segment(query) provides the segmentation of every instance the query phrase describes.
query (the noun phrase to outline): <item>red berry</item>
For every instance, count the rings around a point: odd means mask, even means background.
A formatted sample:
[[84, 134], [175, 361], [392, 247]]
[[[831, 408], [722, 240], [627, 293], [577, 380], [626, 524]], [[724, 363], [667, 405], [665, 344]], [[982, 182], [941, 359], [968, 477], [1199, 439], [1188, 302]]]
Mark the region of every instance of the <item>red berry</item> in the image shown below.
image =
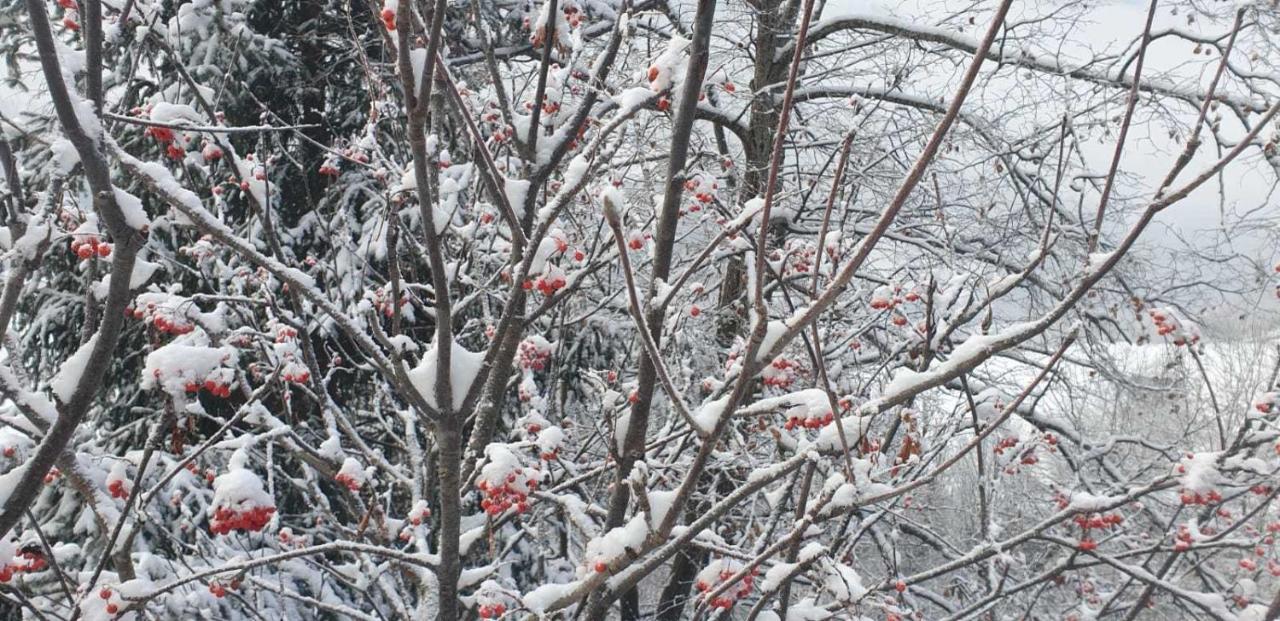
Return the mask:
[[158, 127], [154, 126], [149, 128], [144, 132], [159, 142], [166, 143], [173, 141], [175, 137], [173, 130], [163, 127]]

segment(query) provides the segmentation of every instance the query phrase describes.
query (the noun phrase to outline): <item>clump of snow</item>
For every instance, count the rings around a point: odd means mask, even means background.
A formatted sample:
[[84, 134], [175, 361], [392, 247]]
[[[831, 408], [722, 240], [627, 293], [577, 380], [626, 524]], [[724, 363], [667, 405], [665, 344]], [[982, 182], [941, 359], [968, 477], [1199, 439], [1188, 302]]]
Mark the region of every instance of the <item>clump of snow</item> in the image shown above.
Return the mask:
[[175, 125], [189, 123], [198, 125], [206, 123], [204, 116], [198, 112], [190, 105], [158, 101], [151, 104], [149, 115], [150, 120], [159, 123]]
[[760, 344], [757, 356], [758, 361], [765, 362], [768, 360], [767, 355], [782, 337], [786, 331], [787, 327], [784, 321], [769, 321], [766, 327], [766, 332]]
[[262, 486], [262, 480], [250, 470], [244, 469], [238, 469], [223, 473], [214, 480], [214, 507], [249, 507], [274, 506], [275, 502]]
[[1181, 486], [1186, 490], [1197, 493], [1210, 491], [1219, 486], [1223, 479], [1218, 467], [1218, 460], [1221, 453], [1215, 452], [1190, 453], [1177, 465], [1178, 479]]
[[673, 35], [664, 50], [652, 63], [648, 69], [646, 76], [650, 89], [655, 92], [661, 92], [676, 86], [683, 77], [683, 70], [687, 56], [685, 52], [689, 45], [690, 41], [678, 35]]
[[635, 514], [625, 525], [617, 527], [589, 541], [584, 552], [585, 567], [580, 569], [580, 576], [589, 575], [590, 572], [601, 572], [607, 570], [608, 565], [620, 559], [625, 558], [629, 551], [635, 552], [641, 549], [649, 533], [646, 514], [642, 512]]
[[[483, 352], [470, 352], [454, 341], [450, 356], [450, 381], [453, 402], [451, 408], [456, 409], [462, 406], [467, 394], [480, 371], [484, 357]], [[434, 344], [424, 355], [417, 366], [408, 372], [408, 377], [415, 387], [430, 406], [439, 409], [436, 399], [436, 388], [438, 361], [438, 349]]]
[[1107, 509], [1116, 505], [1123, 497], [1119, 497], [1093, 494], [1085, 491], [1077, 490], [1070, 493], [1068, 509], [1075, 511], [1090, 512], [1097, 512]]
[[63, 363], [58, 372], [50, 382], [50, 387], [58, 399], [63, 403], [69, 402], [74, 392], [79, 385], [92, 351], [97, 343], [99, 334], [95, 333], [74, 353]]
[[529, 498], [538, 488], [545, 473], [535, 465], [525, 465], [513, 445], [502, 443], [492, 443], [485, 448], [486, 461], [474, 485], [482, 494], [481, 508], [490, 515], [498, 515], [513, 508], [519, 513], [527, 512]]
[[245, 468], [232, 464], [230, 470], [213, 480], [214, 495], [210, 509], [212, 516], [210, 527], [215, 534], [223, 534], [233, 530], [260, 530], [270, 518], [275, 509], [274, 499], [265, 490], [261, 480], [256, 474]]
[[197, 334], [185, 336], [157, 349], [147, 356], [141, 379], [141, 386], [145, 389], [161, 388], [172, 395], [194, 392], [216, 371], [225, 368], [234, 368], [238, 359], [238, 351], [231, 346], [215, 347], [207, 346], [207, 338], [192, 339]]
[[623, 90], [615, 99], [620, 109], [619, 113], [623, 115], [627, 114], [636, 109], [641, 107], [654, 97], [653, 93], [650, 89], [643, 87], [635, 87]]
[[544, 584], [523, 596], [521, 600], [525, 607], [535, 613], [543, 613], [553, 606], [559, 600], [568, 596], [580, 585], [576, 581], [562, 584]]
[[150, 226], [150, 221], [143, 207], [141, 200], [137, 197], [120, 188], [113, 188], [116, 203], [122, 212], [128, 226], [136, 230], [144, 230]]
[[824, 585], [827, 589], [838, 601], [849, 602], [858, 600], [867, 594], [868, 590], [863, 585], [860, 575], [850, 566], [829, 561], [826, 565], [826, 573], [824, 581]]
[[538, 434], [535, 443], [538, 448], [540, 457], [544, 460], [549, 461], [557, 456], [566, 439], [566, 435], [562, 428], [558, 426], [553, 426], [542, 429]]
[[531, 184], [528, 180], [510, 179], [505, 179], [504, 191], [508, 201], [517, 216], [521, 216], [524, 211], [526, 198]]
[[724, 415], [732, 395], [727, 395], [720, 399], [709, 401], [701, 405], [692, 415], [693, 422], [698, 426], [698, 431], [702, 434], [710, 434], [714, 429]]
[[370, 472], [364, 468], [360, 462], [352, 457], [346, 457], [334, 479], [345, 486], [352, 491], [358, 491], [363, 487], [370, 477]]
[[869, 430], [873, 417], [849, 415], [838, 418], [834, 422], [821, 428], [814, 442], [814, 449], [823, 452], [831, 452], [843, 450], [838, 429], [843, 429], [845, 439], [851, 447]]
[[776, 564], [767, 571], [766, 571], [763, 579], [760, 584], [762, 590], [766, 592], [770, 592], [775, 590], [781, 586], [783, 580], [796, 569], [798, 563], [781, 562]]
[[566, 168], [564, 175], [564, 186], [570, 189], [574, 188], [582, 182], [588, 172], [590, 163], [585, 154], [579, 154], [572, 159]]
[[655, 530], [664, 521], [672, 506], [677, 495], [677, 490], [648, 491], [648, 500], [651, 517], [651, 524]]
[[56, 171], [59, 175], [64, 176], [70, 173], [80, 161], [79, 155], [72, 144], [66, 138], [58, 138], [49, 145], [49, 150], [52, 156], [52, 162]]

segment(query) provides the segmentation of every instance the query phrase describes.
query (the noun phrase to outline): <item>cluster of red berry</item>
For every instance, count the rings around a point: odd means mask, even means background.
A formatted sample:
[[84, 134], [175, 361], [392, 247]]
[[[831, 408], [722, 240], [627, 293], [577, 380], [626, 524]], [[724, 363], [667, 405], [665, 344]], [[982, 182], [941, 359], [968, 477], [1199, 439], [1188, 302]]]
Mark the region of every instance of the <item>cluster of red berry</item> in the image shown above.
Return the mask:
[[148, 322], [159, 332], [174, 335], [182, 335], [194, 331], [194, 324], [184, 317], [174, 314], [169, 308], [162, 308], [154, 302], [147, 302], [143, 305], [126, 307], [124, 312], [127, 317]]
[[1019, 443], [1018, 437], [1008, 436], [1000, 439], [993, 448], [993, 452], [997, 455], [1003, 455], [1005, 451], [1015, 448]]
[[563, 9], [563, 12], [566, 20], [571, 28], [575, 28], [579, 26], [583, 18], [583, 14], [577, 5], [572, 2], [567, 2]]
[[488, 604], [480, 605], [477, 610], [478, 616], [483, 619], [498, 618], [505, 614], [506, 608], [504, 604], [500, 603], [494, 603], [492, 604]]
[[812, 242], [797, 240], [788, 240], [785, 253], [775, 249], [770, 255], [771, 261], [781, 262], [785, 259], [780, 268], [781, 274], [786, 274], [790, 271], [802, 274], [808, 274], [813, 269], [817, 253], [816, 247]]
[[44, 570], [47, 566], [47, 562], [42, 552], [38, 550], [28, 549], [21, 552], [17, 555], [21, 562], [10, 562], [0, 567], [0, 583], [8, 583], [16, 573], [32, 573]]
[[217, 144], [205, 141], [202, 146], [201, 155], [204, 160], [209, 163], [215, 162], [219, 160], [223, 157], [223, 151]]
[[[395, 309], [391, 302], [389, 292], [380, 287], [372, 292], [372, 302], [375, 308], [379, 310], [385, 317], [392, 317]], [[403, 309], [409, 302], [407, 292], [402, 291], [399, 302], [399, 307]]]
[[70, 243], [70, 249], [80, 260], [87, 260], [96, 257], [106, 258], [110, 255], [113, 247], [111, 243], [101, 241], [97, 235], [89, 234], [87, 235], [75, 235]]
[[[544, 96], [542, 105], [541, 106], [544, 115], [552, 115], [560, 110], [560, 103], [550, 96], [548, 92], [548, 96]], [[532, 109], [532, 102], [526, 102], [526, 109]]]
[[108, 484], [108, 491], [113, 498], [123, 499], [127, 499], [130, 493], [130, 490], [125, 480], [121, 479], [113, 479]]
[[870, 302], [870, 307], [875, 310], [894, 310], [891, 320], [897, 326], [901, 327], [908, 325], [908, 320], [902, 313], [895, 310], [905, 303], [913, 303], [919, 301], [920, 296], [914, 289], [903, 292], [904, 288], [900, 285], [894, 285], [890, 287], [882, 287], [874, 293]]
[[200, 468], [196, 465], [195, 461], [190, 461], [185, 464], [184, 468], [197, 478], [203, 477], [207, 483], [212, 484], [216, 477], [215, 472], [211, 469], [205, 469], [202, 474]]
[[[522, 25], [525, 30], [532, 30], [529, 39], [530, 46], [536, 49], [542, 48], [547, 39], [548, 24], [541, 24], [534, 28], [528, 15], [522, 19]], [[559, 48], [560, 44], [558, 34], [558, 29], [556, 24], [551, 24], [552, 32], [551, 43]]]
[[496, 516], [509, 509], [514, 507], [518, 513], [525, 513], [528, 508], [527, 495], [537, 490], [539, 483], [538, 478], [527, 476], [522, 468], [516, 468], [506, 476], [505, 482], [495, 484], [486, 479], [477, 480], [476, 487], [485, 495], [481, 502], [481, 508], [489, 515]]
[[281, 545], [291, 547], [305, 547], [309, 541], [309, 536], [305, 535], [298, 535], [294, 534], [291, 528], [286, 527], [279, 530], [277, 538]]
[[356, 476], [352, 474], [343, 472], [340, 472], [334, 476], [334, 480], [344, 486], [349, 490], [353, 492], [358, 492], [362, 486], [362, 481]]
[[286, 343], [296, 338], [298, 333], [296, 329], [286, 325], [277, 325], [275, 328], [275, 343]]
[[104, 587], [99, 592], [99, 597], [108, 602], [105, 608], [106, 612], [111, 615], [115, 615], [119, 613], [122, 602], [118, 599], [115, 598], [115, 594], [110, 588]]
[[[532, 284], [537, 290], [545, 296], [551, 296], [558, 290], [565, 287], [567, 283], [564, 271], [557, 266], [553, 265], [548, 265], [546, 269]], [[526, 289], [530, 288], [531, 283], [526, 280], [525, 285]]]
[[693, 195], [694, 200], [680, 215], [686, 213], [698, 213], [708, 204], [714, 201], [719, 184], [712, 178], [700, 174], [691, 177], [684, 182], [684, 188]]
[[885, 310], [894, 308], [906, 302], [915, 302], [919, 300], [919, 295], [913, 290], [903, 294], [903, 287], [900, 285], [893, 285], [892, 288], [883, 287], [876, 292], [873, 296], [870, 303], [871, 308], [877, 310]]
[[1192, 534], [1189, 528], [1185, 525], [1180, 525], [1176, 534], [1175, 535], [1175, 544], [1174, 549], [1177, 551], [1185, 551], [1190, 548], [1193, 540]]
[[1274, 410], [1277, 403], [1280, 403], [1280, 393], [1272, 392], [1267, 392], [1254, 401], [1254, 406], [1257, 411], [1262, 414], [1271, 414]]
[[270, 520], [276, 509], [272, 506], [258, 506], [245, 509], [240, 509], [225, 507], [220, 507], [216, 509], [210, 524], [210, 531], [215, 534], [226, 534], [234, 530], [259, 532]]
[[1183, 490], [1180, 494], [1181, 504], [1190, 506], [1215, 504], [1223, 500], [1221, 494], [1215, 490], [1211, 490], [1205, 494], [1188, 490]]
[[181, 160], [185, 157], [186, 153], [185, 149], [181, 146], [174, 131], [166, 127], [154, 126], [148, 126], [144, 133], [154, 139], [161, 144], [166, 146], [166, 155], [172, 159]]
[[639, 231], [633, 231], [628, 234], [627, 246], [632, 250], [637, 251], [642, 249], [645, 247], [647, 240], [651, 238], [651, 234]]
[[[717, 608], [726, 610], [733, 607], [737, 601], [750, 595], [754, 588], [755, 578], [758, 574], [758, 568], [753, 568], [749, 573], [743, 577], [736, 588], [729, 589], [709, 601], [709, 605], [713, 608]], [[730, 566], [725, 566], [715, 575], [714, 582], [709, 580], [710, 576], [704, 575], [706, 571], [700, 573], [695, 585], [696, 589], [701, 593], [703, 598], [717, 585], [730, 579], [737, 571]]]
[[184, 392], [191, 394], [198, 393], [202, 388], [215, 397], [226, 398], [230, 397], [231, 391], [230, 384], [226, 382], [220, 382], [214, 379], [206, 379], [203, 384], [193, 381], [188, 381], [184, 386]]
[[552, 346], [542, 338], [535, 339], [531, 337], [524, 340], [518, 345], [517, 362], [520, 368], [527, 370], [540, 371], [544, 370], [552, 354]]
[[[992, 450], [997, 455], [1003, 455], [1006, 451], [1011, 450], [1018, 446], [1019, 440], [1015, 437], [1003, 437]], [[1023, 465], [1033, 465], [1037, 464], [1039, 460], [1036, 454], [1034, 446], [1026, 449], [1026, 450], [1017, 461]], [[1011, 465], [1004, 471], [1008, 474], [1013, 474], [1017, 472], [1016, 466]], [[1051, 443], [1050, 450], [1054, 450]], [[1056, 437], [1053, 441], [1056, 443]]]
[[1156, 328], [1157, 333], [1161, 336], [1173, 335], [1173, 343], [1177, 346], [1183, 346], [1197, 343], [1201, 337], [1193, 331], [1185, 330], [1178, 320], [1168, 311], [1157, 309], [1151, 309], [1148, 313]]
[[77, 16], [78, 6], [76, 0], [58, 0], [58, 5], [66, 11], [62, 21], [64, 27], [72, 32], [80, 30], [80, 25], [76, 20]]
[[310, 378], [309, 370], [302, 364], [291, 359], [285, 366], [282, 371], [281, 378], [285, 381], [300, 384], [306, 384]]
[[817, 429], [825, 426], [833, 422], [834, 416], [832, 412], [828, 411], [820, 417], [808, 417], [790, 416], [784, 425], [784, 429], [792, 430], [798, 427], [809, 429]]
[[1079, 514], [1073, 517], [1074, 523], [1084, 531], [1095, 529], [1104, 529], [1118, 526], [1124, 522], [1123, 516], [1117, 513], [1110, 513], [1106, 514], [1091, 514], [1093, 515]]
[[762, 380], [765, 385], [781, 388], [788, 388], [794, 381], [798, 373], [802, 372], [799, 363], [783, 356], [779, 356], [772, 361], [761, 373]]
[[228, 590], [238, 590], [241, 584], [239, 579], [234, 578], [228, 582], [227, 586], [223, 586], [220, 582], [216, 581], [211, 582], [209, 588], [210, 593], [216, 598], [221, 598], [225, 597]]
[[420, 501], [410, 512], [408, 516], [408, 521], [414, 526], [420, 526], [432, 515], [430, 508], [426, 505], [425, 501]]
[[[482, 121], [489, 125], [491, 129], [491, 135], [495, 142], [502, 143], [511, 139], [514, 135], [514, 128], [509, 125], [504, 124], [499, 112], [491, 111], [481, 116]], [[486, 107], [493, 111], [497, 106], [497, 102], [487, 102]], [[491, 214], [485, 214], [489, 216], [487, 221], [482, 218], [482, 222], [486, 224], [492, 221], [493, 217]]]

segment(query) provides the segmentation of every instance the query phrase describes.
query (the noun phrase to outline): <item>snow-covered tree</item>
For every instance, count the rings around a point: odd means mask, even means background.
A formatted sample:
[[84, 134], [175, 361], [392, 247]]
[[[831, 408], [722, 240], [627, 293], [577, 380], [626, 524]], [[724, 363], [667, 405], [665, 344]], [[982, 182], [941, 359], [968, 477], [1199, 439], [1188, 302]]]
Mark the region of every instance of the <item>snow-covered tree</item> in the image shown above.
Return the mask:
[[1280, 169], [1280, 15], [1274, 2], [1121, 4], [929, 0], [907, 2], [522, 0], [0, 0], [0, 48], [9, 71], [0, 94], [0, 617], [32, 619], [881, 619], [1280, 619], [1280, 360], [1277, 174]]

